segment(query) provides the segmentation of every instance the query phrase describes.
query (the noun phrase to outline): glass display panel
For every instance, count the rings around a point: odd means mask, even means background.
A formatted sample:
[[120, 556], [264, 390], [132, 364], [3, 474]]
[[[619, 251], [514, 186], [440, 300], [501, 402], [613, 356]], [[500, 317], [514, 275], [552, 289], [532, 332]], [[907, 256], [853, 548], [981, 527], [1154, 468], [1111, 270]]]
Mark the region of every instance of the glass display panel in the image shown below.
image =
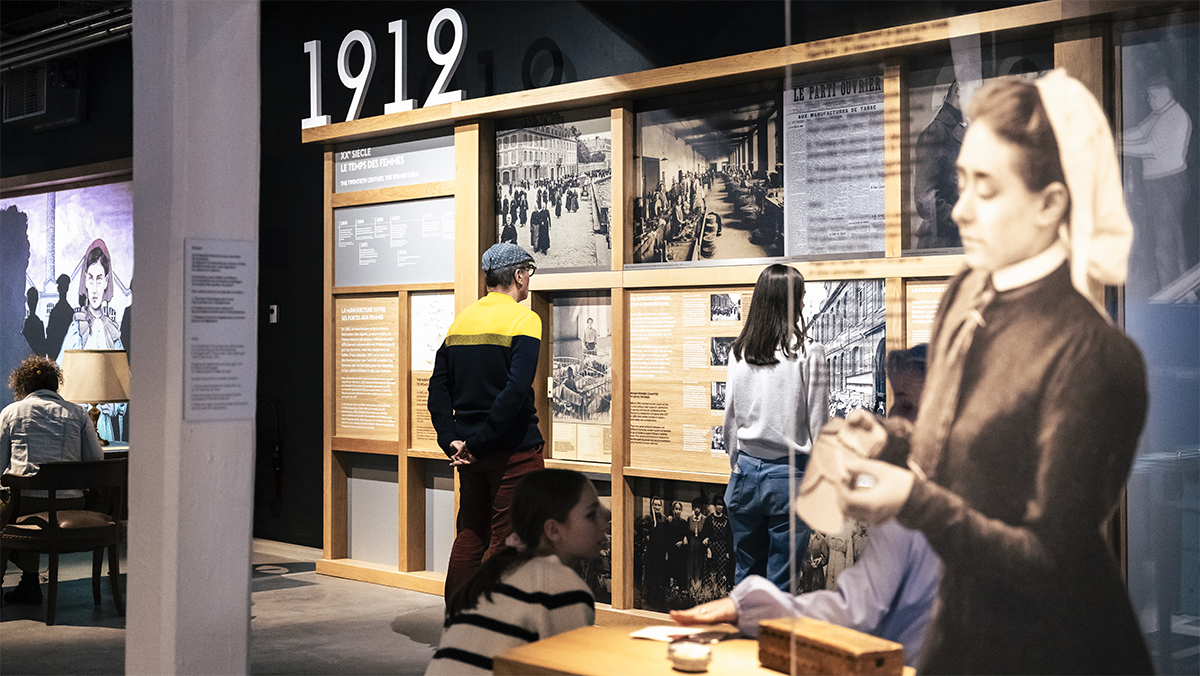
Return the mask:
[[1148, 416], [1127, 488], [1128, 522], [1128, 588], [1158, 674], [1193, 674], [1200, 670], [1200, 415], [1200, 254], [1200, 130], [1196, 127], [1200, 119], [1200, 25], [1194, 22], [1151, 29], [1119, 31], [1121, 131], [1119, 137], [1126, 205], [1135, 230], [1126, 289], [1126, 330], [1141, 350], [1147, 366], [1149, 397]]
[[643, 103], [647, 108], [637, 113], [637, 183], [634, 207], [633, 264], [700, 265], [767, 258], [822, 258], [851, 255], [880, 256], [884, 246], [883, 73], [878, 65], [794, 77], [790, 84], [776, 81]]
[[607, 111], [574, 111], [520, 119], [499, 125], [496, 134], [496, 241], [519, 244], [531, 254], [540, 271], [609, 270], [611, 263], [611, 182], [612, 144], [611, 121]]
[[905, 196], [912, 237], [903, 245], [907, 249], [933, 250], [948, 249], [954, 254], [963, 246], [958, 230], [951, 217], [951, 211], [958, 198], [958, 192], [955, 162], [969, 121], [964, 114], [971, 97], [983, 82], [996, 77], [1013, 75], [1032, 79], [1054, 68], [1053, 45], [1047, 40], [999, 44], [981, 44], [981, 36], [968, 36], [954, 41], [952, 53], [913, 59], [908, 76], [908, 118], [909, 160], [911, 167], [911, 193]]
[[815, 256], [879, 254], [884, 248], [884, 99], [882, 66], [866, 67], [795, 77], [784, 97], [784, 180], [786, 195], [786, 253], [790, 256]]

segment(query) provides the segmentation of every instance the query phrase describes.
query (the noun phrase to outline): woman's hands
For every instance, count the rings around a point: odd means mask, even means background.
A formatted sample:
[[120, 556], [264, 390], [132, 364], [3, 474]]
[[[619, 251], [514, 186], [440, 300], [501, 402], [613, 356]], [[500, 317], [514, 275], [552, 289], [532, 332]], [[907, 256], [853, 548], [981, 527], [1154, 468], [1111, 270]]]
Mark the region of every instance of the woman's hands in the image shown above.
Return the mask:
[[909, 497], [915, 477], [910, 471], [885, 462], [863, 458], [853, 453], [844, 453], [843, 457], [844, 467], [849, 476], [847, 481], [837, 483], [838, 499], [846, 516], [873, 525], [895, 517]]
[[707, 624], [729, 623], [736, 624], [738, 617], [736, 606], [730, 597], [702, 604], [687, 610], [670, 610], [670, 617], [677, 623], [684, 626]]

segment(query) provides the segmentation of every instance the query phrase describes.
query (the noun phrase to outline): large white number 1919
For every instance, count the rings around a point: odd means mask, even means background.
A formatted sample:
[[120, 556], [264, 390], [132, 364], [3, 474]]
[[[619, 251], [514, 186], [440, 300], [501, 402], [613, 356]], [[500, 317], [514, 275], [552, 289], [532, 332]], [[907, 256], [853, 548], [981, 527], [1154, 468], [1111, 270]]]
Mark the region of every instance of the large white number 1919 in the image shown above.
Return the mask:
[[[467, 27], [462, 14], [451, 8], [445, 8], [436, 13], [427, 33], [426, 46], [429, 59], [442, 68], [425, 103], [425, 107], [464, 100], [464, 90], [447, 91], [449, 83], [462, 59], [466, 47]], [[347, 34], [340, 47], [337, 62], [339, 77], [343, 85], [355, 91], [345, 121], [352, 121], [359, 118], [376, 63], [376, 51], [373, 39], [365, 31], [355, 30]], [[389, 23], [388, 29], [394, 36], [395, 64], [395, 99], [385, 105], [384, 114], [408, 111], [416, 108], [416, 101], [409, 98], [406, 55], [407, 39], [407, 21], [400, 20]], [[322, 114], [321, 47], [321, 41], [309, 41], [304, 44], [304, 51], [309, 55], [310, 77], [309, 116], [301, 121], [302, 130], [330, 124], [330, 116]], [[349, 53], [354, 44], [360, 45], [364, 53], [364, 62], [358, 73], [351, 76], [349, 69]], [[438, 47], [442, 30], [447, 23], [454, 31], [453, 41], [448, 52], [441, 52]]]

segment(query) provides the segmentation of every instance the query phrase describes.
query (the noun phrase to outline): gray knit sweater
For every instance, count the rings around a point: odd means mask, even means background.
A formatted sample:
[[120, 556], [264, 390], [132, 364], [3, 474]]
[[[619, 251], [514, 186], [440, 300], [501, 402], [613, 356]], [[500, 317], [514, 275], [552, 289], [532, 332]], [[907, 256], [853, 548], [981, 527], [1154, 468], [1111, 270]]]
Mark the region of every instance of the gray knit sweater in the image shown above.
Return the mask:
[[742, 452], [765, 461], [785, 458], [789, 452], [796, 454], [810, 454], [813, 442], [828, 418], [828, 377], [824, 349], [819, 343], [809, 343], [790, 360], [777, 350], [778, 363], [767, 366], [752, 365], [731, 355], [726, 384], [726, 406], [723, 432], [732, 467], [736, 467], [738, 454]]

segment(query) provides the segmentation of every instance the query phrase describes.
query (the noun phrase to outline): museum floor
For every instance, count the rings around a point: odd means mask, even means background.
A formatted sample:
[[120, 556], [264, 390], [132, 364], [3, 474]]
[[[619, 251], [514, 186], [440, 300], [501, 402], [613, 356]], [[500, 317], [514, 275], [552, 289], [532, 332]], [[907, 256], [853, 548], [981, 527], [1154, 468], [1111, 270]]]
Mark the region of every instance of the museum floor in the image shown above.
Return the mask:
[[[443, 606], [442, 597], [315, 574], [313, 561], [320, 555], [320, 550], [255, 540], [252, 566], [250, 664], [251, 674], [423, 674], [440, 635]], [[91, 594], [91, 554], [62, 556], [56, 626], [46, 627], [44, 607], [4, 604], [0, 614], [0, 672], [8, 676], [31, 674], [124, 674], [125, 619], [116, 615], [106, 581], [101, 609], [94, 610]], [[16, 584], [20, 572], [11, 564], [3, 582], [6, 590]], [[43, 577], [47, 563], [42, 557]]]

